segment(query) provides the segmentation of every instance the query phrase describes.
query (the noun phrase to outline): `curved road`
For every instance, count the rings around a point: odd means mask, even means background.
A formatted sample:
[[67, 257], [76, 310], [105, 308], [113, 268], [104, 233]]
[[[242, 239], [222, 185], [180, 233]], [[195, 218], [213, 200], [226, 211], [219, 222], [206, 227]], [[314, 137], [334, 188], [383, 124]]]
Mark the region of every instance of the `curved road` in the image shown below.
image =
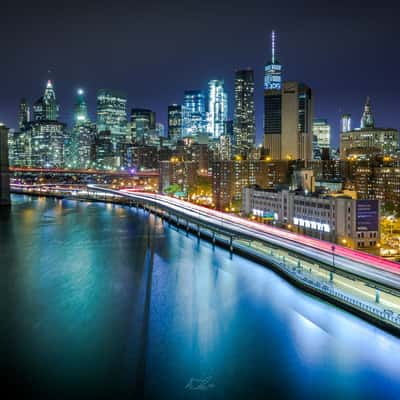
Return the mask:
[[[279, 246], [298, 254], [332, 266], [332, 243], [293, 233], [277, 228], [251, 221], [163, 195], [125, 190], [120, 191], [89, 184], [89, 188], [147, 202], [156, 205], [160, 205], [214, 227]], [[369, 280], [390, 288], [400, 290], [400, 265], [396, 263], [366, 253], [335, 245], [335, 268]]]

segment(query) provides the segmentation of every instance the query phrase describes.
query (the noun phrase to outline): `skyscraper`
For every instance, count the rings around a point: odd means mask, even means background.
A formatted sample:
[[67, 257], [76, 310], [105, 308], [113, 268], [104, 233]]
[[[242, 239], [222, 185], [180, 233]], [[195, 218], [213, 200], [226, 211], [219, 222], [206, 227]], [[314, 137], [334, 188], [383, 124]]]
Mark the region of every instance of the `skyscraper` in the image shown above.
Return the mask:
[[74, 110], [74, 125], [71, 138], [69, 155], [70, 157], [68, 161], [71, 167], [82, 168], [89, 168], [94, 160], [94, 156], [93, 152], [96, 133], [96, 125], [89, 120], [87, 105], [85, 99], [85, 94], [82, 89], [78, 89], [76, 99]]
[[313, 106], [312, 91], [308, 86], [302, 83], [294, 82], [284, 82], [280, 91], [272, 90], [267, 90], [265, 95], [266, 105], [266, 129], [264, 137], [264, 145], [270, 157], [275, 160], [288, 159], [298, 160], [296, 159], [311, 160], [312, 156], [312, 132]]
[[264, 75], [264, 90], [280, 90], [282, 82], [282, 67], [276, 59], [275, 55], [276, 51], [276, 38], [275, 31], [272, 31], [271, 38], [272, 45], [271, 48], [271, 59], [269, 63], [265, 66]]
[[30, 121], [30, 108], [25, 98], [22, 98], [20, 103], [19, 110], [19, 128], [22, 132], [26, 127], [26, 126]]
[[343, 114], [341, 117], [341, 132], [347, 132], [351, 131], [351, 115], [349, 114]]
[[26, 160], [21, 164], [41, 168], [60, 167], [64, 167], [64, 143], [66, 139], [66, 125], [58, 121], [59, 110], [59, 106], [56, 100], [55, 90], [51, 81], [49, 80], [46, 85], [44, 95], [34, 103], [33, 110], [33, 120], [26, 124], [25, 123], [24, 134], [18, 139], [25, 140], [25, 145], [20, 147], [25, 147], [25, 154]]
[[374, 119], [371, 106], [370, 98], [368, 97], [367, 97], [363, 113], [361, 119], [360, 127], [361, 129], [374, 128], [375, 122], [374, 124]]
[[117, 157], [118, 153], [118, 148], [121, 143], [125, 143], [127, 136], [127, 113], [126, 109], [127, 101], [126, 97], [122, 94], [118, 92], [103, 89], [98, 91], [97, 98], [97, 133], [104, 131], [109, 131], [110, 133], [114, 152]]
[[312, 160], [312, 132], [313, 110], [313, 101], [311, 89], [306, 84], [295, 82], [284, 82], [282, 90], [282, 124], [281, 143], [281, 159], [291, 159]]
[[133, 144], [140, 145], [149, 145], [151, 137], [154, 133], [156, 129], [156, 119], [155, 112], [148, 109], [143, 109], [135, 108], [131, 110], [131, 117], [130, 121], [131, 131], [131, 140]]
[[272, 34], [271, 57], [271, 61], [266, 64], [264, 71], [264, 146], [268, 151], [271, 158], [275, 160], [281, 159], [281, 153], [282, 109], [282, 95], [281, 91], [282, 85], [282, 67], [275, 58], [276, 52], [275, 33], [273, 30]]
[[168, 106], [168, 137], [171, 142], [175, 143], [182, 138], [182, 105], [173, 104], [173, 105]]
[[237, 71], [235, 75], [235, 99], [234, 122], [234, 145], [236, 154], [246, 154], [250, 148], [255, 145], [255, 117], [254, 94], [254, 75], [251, 69]]
[[221, 80], [210, 80], [208, 86], [208, 131], [212, 138], [217, 140], [224, 132], [224, 124], [228, 117], [228, 103], [227, 94], [224, 89], [224, 82]]
[[330, 149], [331, 128], [326, 119], [314, 119], [313, 124], [313, 159], [322, 159], [322, 153], [327, 150], [322, 149]]
[[199, 90], [188, 90], [184, 92], [184, 99], [182, 112], [183, 120], [183, 137], [197, 137], [200, 133], [204, 133], [207, 129], [207, 125], [205, 103], [205, 97], [203, 92]]
[[48, 80], [44, 94], [38, 101], [36, 101], [33, 107], [34, 121], [41, 121], [45, 120], [50, 121], [57, 121], [59, 114], [59, 106], [56, 100], [55, 90], [54, 90], [52, 82]]
[[74, 121], [76, 125], [78, 125], [87, 122], [88, 118], [88, 114], [87, 105], [84, 97], [84, 93], [83, 89], [78, 89], [77, 92], [76, 100], [74, 108]]
[[273, 160], [297, 159], [312, 160], [312, 138], [313, 102], [311, 89], [303, 83], [293, 82], [284, 82], [282, 85], [282, 68], [275, 58], [275, 33], [273, 30], [272, 35], [272, 47], [271, 62], [265, 67], [264, 96], [264, 146], [268, 154]]

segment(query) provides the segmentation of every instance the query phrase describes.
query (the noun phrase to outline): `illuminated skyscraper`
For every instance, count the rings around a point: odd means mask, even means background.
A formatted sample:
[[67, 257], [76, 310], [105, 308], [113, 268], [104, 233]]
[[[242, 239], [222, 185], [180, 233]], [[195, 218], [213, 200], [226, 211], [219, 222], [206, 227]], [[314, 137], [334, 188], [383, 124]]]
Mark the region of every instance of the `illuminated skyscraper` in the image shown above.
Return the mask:
[[313, 102], [312, 93], [311, 89], [306, 85], [298, 82], [284, 82], [281, 90], [266, 90], [265, 96], [266, 104], [266, 122], [264, 140], [264, 145], [270, 157], [274, 160], [286, 160], [294, 159], [311, 160], [312, 156], [312, 138]]
[[331, 131], [331, 128], [326, 119], [314, 119], [313, 124], [313, 159], [322, 159], [324, 150], [326, 152], [327, 150], [322, 149], [328, 149], [328, 153], [329, 155]]
[[173, 104], [173, 105], [168, 106], [168, 137], [171, 142], [175, 143], [182, 138], [182, 105]]
[[19, 128], [22, 132], [26, 127], [26, 126], [30, 121], [30, 108], [25, 98], [22, 98], [20, 103], [19, 110]]
[[43, 121], [34, 121], [29, 124], [30, 144], [30, 165], [34, 167], [45, 168], [51, 168], [55, 167], [59, 168], [64, 166], [64, 145], [66, 133], [66, 125], [57, 121], [52, 121], [47, 120]]
[[351, 115], [349, 114], [343, 114], [341, 118], [341, 132], [347, 132], [351, 131]]
[[74, 109], [74, 119], [75, 125], [78, 125], [87, 122], [88, 118], [88, 116], [87, 105], [84, 97], [84, 93], [83, 89], [78, 89], [77, 94], [76, 101]]
[[130, 123], [131, 131], [131, 140], [133, 144], [141, 146], [150, 144], [151, 137], [156, 130], [156, 117], [155, 112], [151, 110], [135, 108], [131, 110], [131, 125]]
[[281, 91], [282, 87], [282, 68], [275, 57], [276, 53], [275, 32], [272, 32], [271, 61], [265, 66], [264, 73], [264, 145], [272, 159], [277, 160], [281, 159], [281, 143], [282, 121], [282, 95]]
[[264, 77], [264, 90], [277, 90], [281, 89], [282, 81], [282, 67], [275, 57], [276, 49], [276, 40], [275, 31], [272, 31], [271, 38], [272, 43], [271, 50], [271, 61], [265, 66]]
[[224, 82], [221, 80], [210, 80], [208, 86], [208, 131], [213, 139], [218, 139], [224, 132], [224, 125], [228, 118], [228, 103], [227, 94], [224, 89]]
[[234, 123], [233, 132], [234, 130], [234, 146], [236, 154], [246, 154], [250, 148], [255, 145], [255, 117], [254, 94], [254, 75], [251, 69], [237, 71], [235, 77], [235, 100]]
[[117, 92], [103, 89], [98, 91], [97, 98], [97, 133], [104, 131], [109, 131], [111, 136], [111, 141], [113, 146], [113, 150], [116, 156], [119, 143], [125, 143], [127, 136], [127, 113], [126, 109], [127, 101], [126, 97], [122, 94]]
[[44, 94], [33, 106], [33, 121], [25, 124], [24, 133], [19, 139], [24, 139], [26, 144], [25, 148], [26, 150], [25, 154], [26, 160], [22, 163], [25, 165], [43, 168], [60, 167], [64, 167], [64, 145], [66, 138], [66, 125], [62, 123], [58, 122], [59, 108], [52, 82], [48, 80]]
[[74, 125], [70, 144], [68, 166], [76, 168], [87, 168], [91, 167], [94, 160], [94, 147], [96, 132], [96, 125], [89, 120], [87, 106], [85, 99], [85, 94], [82, 89], [78, 89], [76, 99], [74, 110]]
[[371, 106], [370, 98], [368, 97], [367, 97], [363, 113], [361, 119], [360, 127], [361, 129], [374, 128], [374, 119]]
[[205, 105], [205, 97], [203, 92], [199, 90], [189, 90], [184, 92], [184, 100], [182, 112], [183, 118], [183, 137], [198, 137], [199, 134], [206, 132], [207, 128], [206, 112]]
[[35, 103], [33, 107], [34, 121], [45, 121], [43, 120], [52, 121], [57, 121], [59, 114], [59, 105], [57, 104], [56, 97], [52, 82], [49, 80], [47, 83], [45, 91], [43, 96]]

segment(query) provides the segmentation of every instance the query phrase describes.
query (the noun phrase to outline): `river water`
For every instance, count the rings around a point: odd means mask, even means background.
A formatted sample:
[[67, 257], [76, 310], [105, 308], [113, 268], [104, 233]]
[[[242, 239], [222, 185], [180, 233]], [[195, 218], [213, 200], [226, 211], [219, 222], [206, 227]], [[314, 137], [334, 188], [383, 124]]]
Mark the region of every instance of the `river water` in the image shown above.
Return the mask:
[[20, 196], [13, 196], [13, 208], [0, 210], [0, 299], [1, 367], [7, 378], [1, 386], [27, 398], [74, 398], [247, 399], [400, 399], [400, 340], [346, 312], [302, 292], [268, 269], [235, 255], [231, 258], [228, 252], [167, 225], [154, 217], [124, 206]]

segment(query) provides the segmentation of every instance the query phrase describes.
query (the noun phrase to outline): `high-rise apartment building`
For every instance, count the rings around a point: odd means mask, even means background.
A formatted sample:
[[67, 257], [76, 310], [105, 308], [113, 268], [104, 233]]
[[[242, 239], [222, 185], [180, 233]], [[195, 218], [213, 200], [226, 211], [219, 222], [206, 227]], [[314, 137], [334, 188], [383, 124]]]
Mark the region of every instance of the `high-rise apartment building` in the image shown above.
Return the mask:
[[237, 71], [235, 75], [235, 98], [234, 121], [234, 150], [236, 154], [247, 154], [250, 149], [255, 145], [256, 130], [255, 125], [254, 85], [254, 75], [251, 69]]
[[173, 104], [173, 105], [168, 106], [168, 137], [171, 142], [175, 143], [182, 138], [182, 105]]
[[210, 135], [213, 139], [217, 139], [224, 134], [224, 125], [228, 118], [228, 101], [227, 94], [224, 89], [224, 82], [221, 80], [210, 80], [208, 86], [208, 131]]
[[207, 131], [207, 121], [206, 116], [205, 97], [203, 92], [199, 90], [188, 90], [184, 92], [184, 99], [182, 112], [183, 120], [183, 137], [192, 137], [196, 138], [198, 135]]

